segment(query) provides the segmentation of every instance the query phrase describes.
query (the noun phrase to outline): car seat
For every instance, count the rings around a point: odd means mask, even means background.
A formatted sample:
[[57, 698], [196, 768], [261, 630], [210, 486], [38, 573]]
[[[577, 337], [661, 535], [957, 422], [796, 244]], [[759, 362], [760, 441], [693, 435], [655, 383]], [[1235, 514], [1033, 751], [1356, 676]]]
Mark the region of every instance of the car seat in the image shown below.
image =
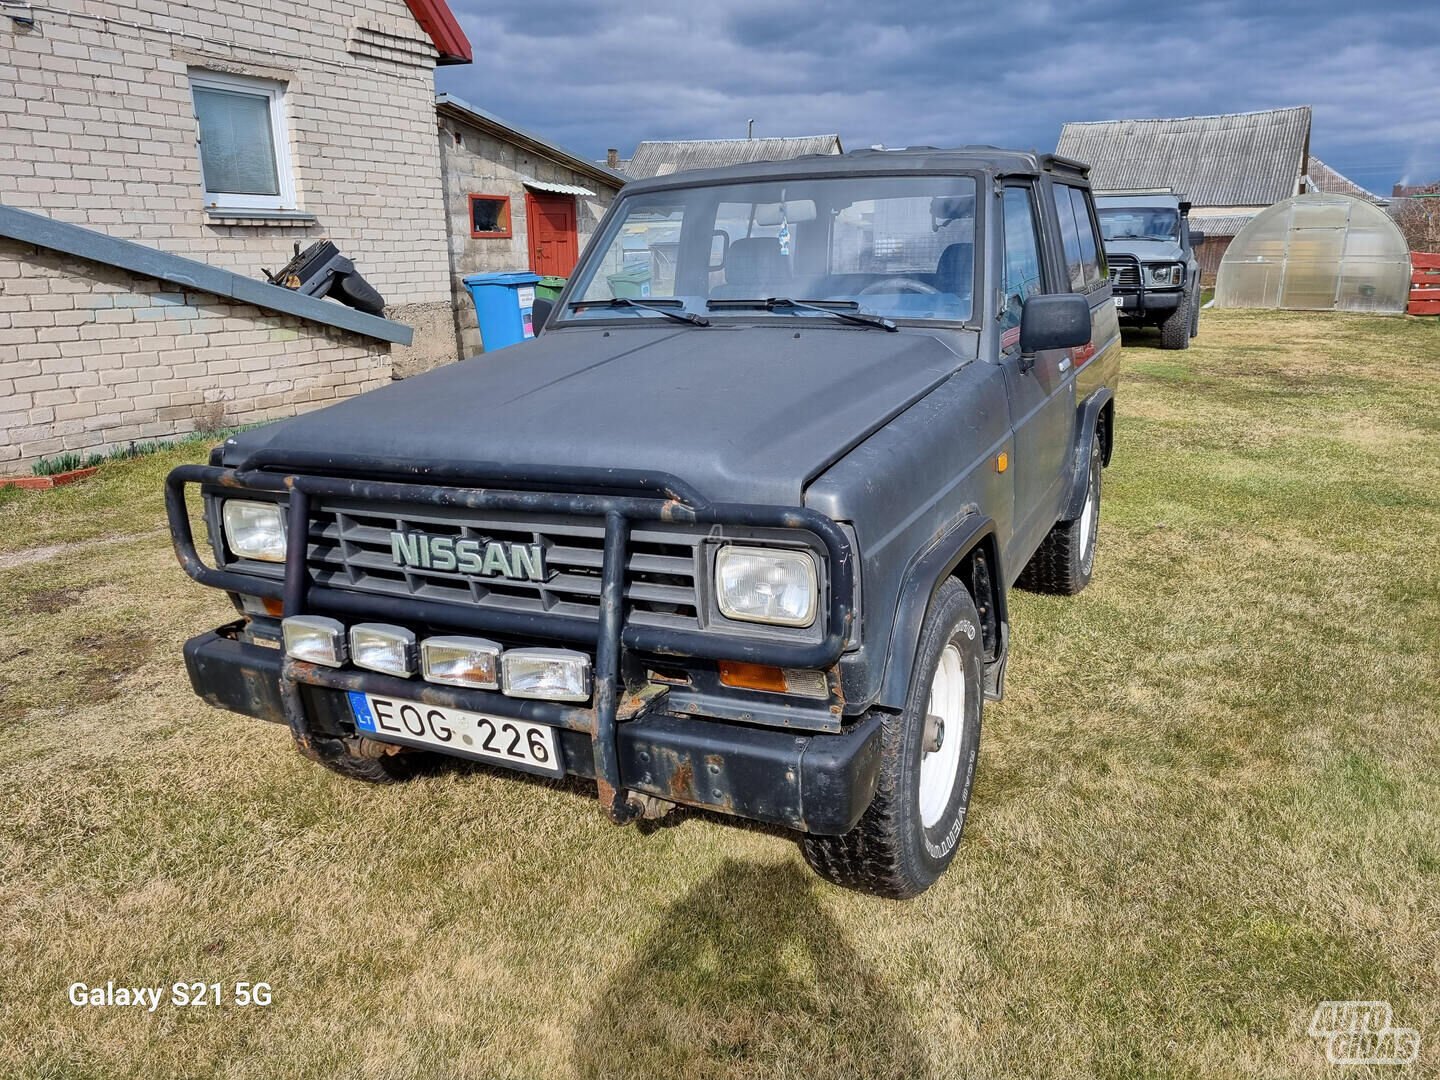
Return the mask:
[[784, 284], [790, 277], [790, 261], [781, 253], [779, 239], [772, 237], [754, 237], [735, 240], [729, 244], [725, 260], [725, 283], [711, 290], [711, 297], [725, 299], [760, 299], [785, 294]]

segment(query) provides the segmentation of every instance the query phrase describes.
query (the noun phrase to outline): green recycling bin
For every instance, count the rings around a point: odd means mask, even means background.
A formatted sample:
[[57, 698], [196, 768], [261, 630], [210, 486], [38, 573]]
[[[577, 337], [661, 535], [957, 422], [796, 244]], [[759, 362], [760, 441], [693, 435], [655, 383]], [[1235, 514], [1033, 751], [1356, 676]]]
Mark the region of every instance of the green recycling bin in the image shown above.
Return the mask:
[[614, 297], [621, 298], [640, 299], [651, 296], [651, 271], [649, 265], [636, 267], [613, 274], [607, 275], [607, 281]]
[[535, 287], [536, 298], [545, 298], [552, 301], [557, 301], [566, 284], [567, 278], [558, 276], [542, 276]]

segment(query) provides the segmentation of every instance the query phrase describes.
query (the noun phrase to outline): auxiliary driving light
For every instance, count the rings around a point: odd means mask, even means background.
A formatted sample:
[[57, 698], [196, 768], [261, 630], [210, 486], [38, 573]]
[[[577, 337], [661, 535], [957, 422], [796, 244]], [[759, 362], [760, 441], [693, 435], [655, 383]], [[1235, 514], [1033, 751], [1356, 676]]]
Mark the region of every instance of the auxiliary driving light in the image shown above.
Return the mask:
[[588, 655], [568, 650], [549, 648], [525, 648], [506, 651], [502, 656], [503, 677], [503, 691], [507, 696], [562, 701], [585, 701], [590, 697], [591, 667]]
[[352, 663], [359, 667], [404, 678], [412, 676], [416, 670], [416, 635], [408, 629], [395, 625], [375, 623], [364, 623], [353, 626], [350, 631], [349, 642]]
[[282, 634], [286, 654], [296, 660], [337, 668], [346, 663], [347, 655], [345, 628], [338, 620], [320, 616], [291, 616], [282, 621]]
[[424, 639], [420, 647], [422, 674], [426, 680], [435, 683], [466, 688], [498, 689], [501, 646], [490, 640], [459, 636], [441, 636]]

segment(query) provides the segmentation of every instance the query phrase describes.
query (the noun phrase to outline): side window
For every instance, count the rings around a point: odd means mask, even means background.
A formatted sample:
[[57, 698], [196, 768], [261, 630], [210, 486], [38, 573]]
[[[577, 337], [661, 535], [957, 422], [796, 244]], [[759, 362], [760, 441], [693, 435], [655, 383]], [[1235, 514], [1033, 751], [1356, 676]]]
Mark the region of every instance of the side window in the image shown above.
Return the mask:
[[1040, 255], [1033, 204], [1028, 187], [1009, 186], [1003, 190], [1004, 270], [1002, 308], [1000, 316], [1002, 330], [1019, 326], [1024, 301], [1043, 290]]
[[1059, 184], [1053, 184], [1052, 190], [1059, 223], [1070, 290], [1077, 292], [1085, 289], [1085, 273], [1078, 228], [1070, 193], [1073, 189]]
[[1081, 257], [1084, 270], [1085, 291], [1100, 285], [1105, 278], [1103, 248], [1099, 242], [1089, 210], [1083, 189], [1071, 187], [1069, 191], [1078, 233]]

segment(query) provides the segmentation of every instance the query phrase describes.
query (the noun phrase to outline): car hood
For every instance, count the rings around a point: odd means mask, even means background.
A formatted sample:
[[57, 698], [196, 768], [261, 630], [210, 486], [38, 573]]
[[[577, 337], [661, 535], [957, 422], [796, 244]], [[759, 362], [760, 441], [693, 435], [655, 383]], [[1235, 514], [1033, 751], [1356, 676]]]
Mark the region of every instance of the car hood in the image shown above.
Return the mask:
[[1185, 262], [1186, 258], [1183, 250], [1177, 242], [1171, 241], [1125, 240], [1105, 241], [1104, 247], [1108, 255], [1125, 255], [1132, 256], [1142, 262]]
[[268, 467], [285, 468], [287, 455], [312, 470], [423, 473], [438, 464], [483, 472], [527, 466], [624, 470], [677, 477], [708, 500], [800, 505], [806, 482], [949, 376], [975, 352], [973, 333], [824, 327], [797, 318], [794, 322], [702, 328], [662, 325], [562, 329], [516, 346], [465, 360], [304, 415], [233, 436], [224, 444], [223, 462], [234, 466], [261, 449]]

